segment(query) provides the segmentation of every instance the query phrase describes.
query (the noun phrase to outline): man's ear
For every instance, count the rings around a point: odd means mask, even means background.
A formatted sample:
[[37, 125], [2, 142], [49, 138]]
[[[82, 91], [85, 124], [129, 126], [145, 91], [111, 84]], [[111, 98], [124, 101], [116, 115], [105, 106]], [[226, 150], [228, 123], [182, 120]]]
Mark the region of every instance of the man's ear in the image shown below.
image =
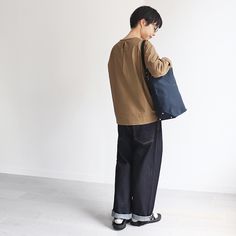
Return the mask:
[[147, 23], [145, 19], [141, 19], [140, 22], [140, 26], [142, 27], [147, 25]]

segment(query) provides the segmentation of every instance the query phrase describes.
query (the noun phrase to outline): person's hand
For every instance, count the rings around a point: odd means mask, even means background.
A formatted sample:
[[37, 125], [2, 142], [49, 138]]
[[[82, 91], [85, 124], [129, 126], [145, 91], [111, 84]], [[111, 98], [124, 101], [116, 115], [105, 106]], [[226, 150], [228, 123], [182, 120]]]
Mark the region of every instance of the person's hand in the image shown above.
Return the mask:
[[168, 61], [170, 66], [172, 67], [172, 63], [170, 59], [166, 57], [162, 57], [163, 60]]

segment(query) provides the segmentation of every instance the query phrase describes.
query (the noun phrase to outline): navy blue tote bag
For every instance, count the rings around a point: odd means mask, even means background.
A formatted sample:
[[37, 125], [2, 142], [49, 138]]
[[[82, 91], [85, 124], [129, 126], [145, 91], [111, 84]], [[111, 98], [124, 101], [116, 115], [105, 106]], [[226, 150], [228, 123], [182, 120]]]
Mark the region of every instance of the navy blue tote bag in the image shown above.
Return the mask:
[[183, 113], [187, 110], [184, 104], [180, 93], [173, 73], [173, 69], [171, 67], [168, 71], [164, 76], [158, 77], [153, 77], [146, 67], [145, 65], [144, 54], [144, 47], [145, 41], [144, 39], [141, 46], [141, 50], [142, 62], [144, 68], [145, 74], [145, 80], [149, 89], [152, 99], [154, 106], [155, 111], [159, 120], [165, 120], [175, 118]]

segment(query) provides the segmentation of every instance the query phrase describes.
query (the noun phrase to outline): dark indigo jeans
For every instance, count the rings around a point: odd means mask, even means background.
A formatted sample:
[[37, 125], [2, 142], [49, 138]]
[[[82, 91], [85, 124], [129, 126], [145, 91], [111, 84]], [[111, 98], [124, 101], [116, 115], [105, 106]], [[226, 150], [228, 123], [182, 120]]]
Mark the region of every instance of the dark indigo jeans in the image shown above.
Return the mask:
[[115, 181], [114, 202], [111, 216], [117, 218], [128, 219], [133, 218], [140, 221], [144, 221], [149, 220], [151, 214], [152, 214], [155, 202], [156, 194], [161, 166], [163, 145], [162, 140], [162, 125], [160, 120], [152, 123], [141, 125], [118, 125], [118, 134], [117, 155], [115, 175]]

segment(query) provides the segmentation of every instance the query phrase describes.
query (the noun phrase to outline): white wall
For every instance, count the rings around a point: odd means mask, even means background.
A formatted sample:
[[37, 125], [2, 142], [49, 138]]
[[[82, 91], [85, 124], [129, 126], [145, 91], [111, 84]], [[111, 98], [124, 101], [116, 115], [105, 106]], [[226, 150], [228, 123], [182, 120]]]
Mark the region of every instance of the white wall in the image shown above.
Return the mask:
[[128, 31], [127, 19], [131, 11], [140, 5], [140, 1], [76, 1], [56, 1], [50, 0], [38, 1], [26, 0], [16, 1], [0, 1], [0, 112], [0, 171], [10, 173], [45, 176], [103, 182], [112, 181], [115, 150], [115, 135], [116, 130], [107, 71], [107, 63], [112, 43]]
[[[121, 1], [55, 1], [51, 0], [37, 1], [28, 0], [16, 1], [0, 1], [0, 146], [0, 172], [51, 177], [108, 183], [114, 183], [117, 132], [110, 91], [107, 69], [107, 63], [111, 47], [129, 32], [129, 17], [133, 10], [145, 2], [137, 0]], [[236, 193], [236, 182], [235, 163], [236, 151], [234, 150], [235, 130], [234, 117], [236, 113], [232, 103], [236, 96], [233, 92], [234, 86], [233, 66], [235, 50], [235, 35], [233, 24], [236, 20], [233, 11], [235, 4], [231, 1], [221, 2], [206, 0], [203, 5], [195, 1], [144, 1], [158, 10], [164, 19], [163, 27], [152, 41], [161, 56], [168, 56], [172, 59], [177, 80], [188, 110], [186, 114], [174, 120], [163, 122], [164, 144], [163, 162], [159, 187], [180, 189], [231, 192]]]
[[236, 4], [234, 0], [218, 1], [191, 1], [186, 0], [174, 1], [168, 0], [162, 1], [158, 0], [152, 1], [147, 0], [146, 4], [158, 9], [164, 21], [163, 25], [153, 42], [162, 56], [168, 56], [172, 59], [175, 73], [181, 91], [188, 110], [182, 117], [163, 123], [164, 141], [164, 149], [162, 171], [160, 182], [161, 187], [226, 192], [236, 192], [236, 151], [235, 147], [236, 135], [235, 123], [236, 111], [235, 105], [236, 97], [235, 89], [236, 83], [235, 69], [236, 41], [236, 34], [235, 27], [236, 17], [235, 12]]

